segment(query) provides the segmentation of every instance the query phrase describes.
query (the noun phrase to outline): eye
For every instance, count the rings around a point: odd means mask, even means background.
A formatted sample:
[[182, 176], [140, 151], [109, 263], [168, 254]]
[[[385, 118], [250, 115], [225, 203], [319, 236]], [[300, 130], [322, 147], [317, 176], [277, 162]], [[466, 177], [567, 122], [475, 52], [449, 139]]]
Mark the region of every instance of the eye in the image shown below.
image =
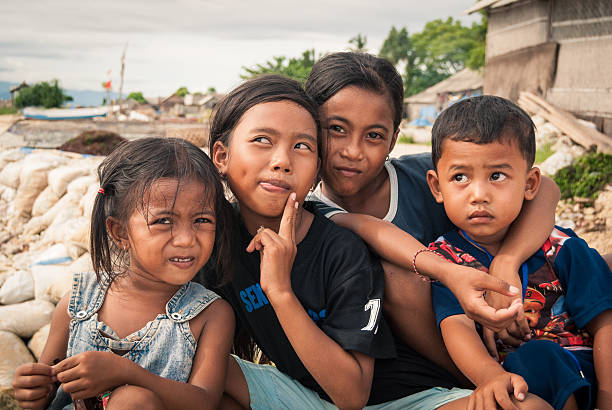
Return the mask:
[[384, 139], [383, 135], [377, 132], [372, 132], [374, 131], [367, 133], [367, 137], [370, 139], [375, 139], [380, 140]]
[[500, 172], [493, 172], [491, 176], [491, 180], [496, 181], [502, 181], [506, 179], [507, 177], [504, 173]]
[[313, 149], [306, 143], [302, 142], [295, 144], [295, 148], [301, 150], [306, 150], [313, 151]]
[[212, 218], [206, 217], [198, 217], [200, 218], [196, 218], [195, 223], [198, 224], [214, 224], [214, 220]]
[[334, 132], [335, 133], [346, 133], [343, 127], [342, 126], [333, 124], [329, 126], [329, 130]]
[[464, 174], [457, 174], [452, 177], [454, 182], [464, 183], [468, 181], [468, 179], [466, 175]]
[[271, 142], [269, 138], [264, 136], [260, 136], [253, 138], [252, 142], [256, 142], [264, 144], [271, 145]]
[[171, 220], [169, 218], [163, 217], [161, 218], [159, 218], [153, 221], [152, 224], [171, 224]]

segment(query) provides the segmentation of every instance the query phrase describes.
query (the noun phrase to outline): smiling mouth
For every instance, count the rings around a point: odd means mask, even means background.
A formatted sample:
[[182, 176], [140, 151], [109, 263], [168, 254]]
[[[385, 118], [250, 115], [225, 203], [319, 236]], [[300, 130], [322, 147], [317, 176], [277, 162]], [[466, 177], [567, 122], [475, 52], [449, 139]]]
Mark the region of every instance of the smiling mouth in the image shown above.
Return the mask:
[[169, 261], [174, 265], [179, 267], [180, 268], [188, 268], [192, 266], [195, 262], [195, 258], [187, 256], [188, 257], [173, 257], [169, 258]]
[[289, 184], [282, 180], [271, 179], [260, 182], [260, 186], [265, 190], [272, 193], [286, 193], [292, 188]]

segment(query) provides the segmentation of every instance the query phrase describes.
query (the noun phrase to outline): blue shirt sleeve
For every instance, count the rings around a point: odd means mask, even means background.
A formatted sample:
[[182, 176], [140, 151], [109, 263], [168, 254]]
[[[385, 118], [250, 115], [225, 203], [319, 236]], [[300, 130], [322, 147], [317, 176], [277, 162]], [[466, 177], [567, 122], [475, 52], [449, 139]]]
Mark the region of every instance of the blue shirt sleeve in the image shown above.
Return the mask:
[[432, 285], [432, 299], [437, 326], [440, 327], [441, 322], [446, 318], [451, 316], [465, 314], [457, 299], [449, 289], [439, 282], [434, 282]]
[[588, 244], [582, 239], [574, 236], [566, 240], [555, 259], [553, 267], [565, 291], [565, 303], [569, 313], [573, 318], [578, 328], [583, 328], [598, 315], [606, 310], [612, 309], [612, 274], [606, 262], [595, 249], [589, 248]]

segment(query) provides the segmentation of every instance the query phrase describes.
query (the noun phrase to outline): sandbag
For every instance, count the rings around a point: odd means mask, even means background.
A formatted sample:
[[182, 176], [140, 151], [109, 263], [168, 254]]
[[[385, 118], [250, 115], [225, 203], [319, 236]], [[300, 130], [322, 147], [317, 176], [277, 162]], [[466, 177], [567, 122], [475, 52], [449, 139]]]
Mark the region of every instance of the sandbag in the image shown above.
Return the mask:
[[16, 368], [23, 364], [35, 362], [35, 360], [22, 340], [16, 335], [10, 332], [4, 331], [0, 331], [0, 388], [4, 389], [11, 386]]
[[55, 306], [54, 304], [43, 300], [32, 300], [21, 303], [5, 306], [0, 306], [0, 330], [13, 333], [23, 338], [29, 338], [37, 331], [46, 324], [50, 323]]
[[[66, 210], [68, 208], [72, 208], [74, 214], [80, 215], [80, 209], [78, 205], [80, 198], [79, 194], [72, 193], [68, 193], [61, 198], [46, 212], [42, 216], [33, 218], [25, 224], [24, 231], [25, 235], [33, 235], [38, 233], [50, 226], [54, 221], [59, 213]], [[33, 220], [36, 218], [40, 218], [35, 221]], [[73, 209], [76, 208], [76, 211]]]
[[73, 206], [61, 210], [46, 230], [41, 236], [44, 243], [54, 244], [55, 243], [59, 243], [73, 236], [75, 232], [80, 230], [83, 220], [80, 213], [81, 211], [78, 206]]
[[14, 273], [6, 279], [0, 290], [0, 304], [7, 305], [23, 302], [34, 298], [34, 284], [32, 274], [27, 271], [20, 270]]
[[37, 331], [32, 337], [29, 342], [27, 346], [37, 360], [39, 360], [45, 346], [46, 342], [48, 338], [50, 328], [50, 324], [47, 324]]
[[16, 149], [11, 149], [0, 153], [0, 171], [9, 163], [18, 161], [24, 158], [27, 154], [26, 150], [18, 148], [14, 148]]
[[13, 217], [29, 218], [31, 215], [32, 208], [35, 201], [39, 195], [47, 186], [47, 176], [50, 170], [43, 168], [39, 168], [33, 169], [28, 173], [22, 172], [22, 176], [20, 178], [20, 184], [15, 197], [14, 205]]
[[34, 283], [35, 297], [36, 300], [42, 300], [54, 302], [50, 298], [52, 296], [48, 290], [54, 283], [72, 277], [71, 273], [67, 271], [67, 264], [63, 265], [36, 265], [32, 267], [32, 275]]
[[79, 195], [85, 195], [85, 194], [91, 186], [98, 186], [97, 176], [91, 175], [86, 175], [77, 178], [68, 184], [67, 192], [73, 192]]
[[20, 161], [12, 162], [5, 165], [0, 172], [0, 184], [7, 186], [16, 190], [19, 187], [21, 170], [23, 166], [23, 160]]
[[88, 189], [86, 194], [83, 196], [79, 202], [79, 205], [82, 211], [82, 215], [88, 218], [91, 218], [92, 212], [96, 197], [98, 194], [99, 187], [96, 185], [91, 185]]
[[90, 174], [88, 168], [79, 167], [72, 165], [63, 166], [55, 169], [49, 172], [48, 183], [52, 188], [56, 195], [61, 196], [65, 194], [67, 189], [68, 184], [78, 177]]
[[71, 291], [72, 287], [73, 276], [75, 273], [92, 272], [93, 270], [93, 266], [91, 261], [91, 257], [89, 253], [84, 253], [71, 264], [66, 267], [66, 274], [59, 275], [56, 279], [47, 289], [42, 299], [47, 300], [53, 303], [57, 303], [65, 294]]
[[48, 185], [38, 196], [35, 200], [32, 207], [31, 216], [40, 216], [47, 212], [61, 197], [57, 195], [53, 189]]

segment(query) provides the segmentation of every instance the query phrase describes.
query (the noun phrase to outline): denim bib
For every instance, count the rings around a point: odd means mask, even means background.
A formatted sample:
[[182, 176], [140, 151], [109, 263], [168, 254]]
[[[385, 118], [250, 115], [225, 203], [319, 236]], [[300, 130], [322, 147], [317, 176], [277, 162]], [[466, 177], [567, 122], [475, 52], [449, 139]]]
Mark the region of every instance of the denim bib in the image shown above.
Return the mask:
[[[68, 311], [70, 318], [70, 332], [67, 351], [67, 358], [86, 351], [109, 351], [120, 355], [136, 363], [150, 372], [162, 377], [186, 383], [190, 375], [193, 357], [198, 346], [189, 326], [189, 321], [220, 296], [200, 285], [191, 281], [181, 287], [168, 302], [164, 313], [158, 314], [156, 318], [149, 322], [141, 329], [123, 338], [119, 338], [109, 326], [98, 320], [98, 312], [104, 301], [110, 282], [106, 281], [99, 283], [94, 273], [77, 273], [74, 277]], [[60, 388], [51, 408], [63, 408], [66, 402], [57, 396], [66, 395]], [[59, 401], [63, 403], [59, 406], [54, 405]]]

